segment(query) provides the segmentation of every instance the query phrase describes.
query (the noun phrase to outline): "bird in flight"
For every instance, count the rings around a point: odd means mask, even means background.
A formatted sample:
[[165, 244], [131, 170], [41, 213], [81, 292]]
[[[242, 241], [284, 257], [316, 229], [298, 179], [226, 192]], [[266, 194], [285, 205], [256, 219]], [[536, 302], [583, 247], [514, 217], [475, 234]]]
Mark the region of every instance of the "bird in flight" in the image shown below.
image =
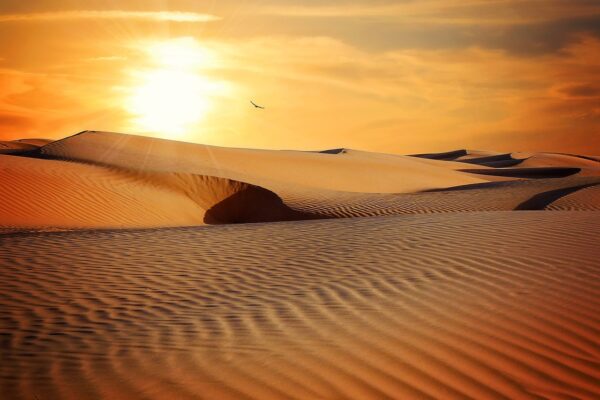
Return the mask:
[[258, 105], [252, 101], [250, 101], [252, 105], [256, 108], [261, 109], [265, 109], [265, 107]]

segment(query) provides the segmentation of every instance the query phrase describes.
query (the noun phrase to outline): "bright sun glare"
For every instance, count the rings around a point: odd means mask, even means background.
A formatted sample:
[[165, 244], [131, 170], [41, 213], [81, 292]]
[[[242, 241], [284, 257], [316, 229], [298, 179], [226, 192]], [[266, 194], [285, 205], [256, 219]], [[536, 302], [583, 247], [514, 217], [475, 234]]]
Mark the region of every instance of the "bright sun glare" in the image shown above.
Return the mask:
[[224, 87], [222, 82], [213, 81], [204, 75], [202, 71], [214, 64], [214, 55], [192, 38], [180, 38], [173, 40], [151, 44], [146, 49], [153, 62], [154, 68], [140, 71], [133, 72], [136, 83], [127, 99], [126, 108], [134, 117], [134, 129], [143, 131], [160, 133], [172, 137], [180, 137], [184, 135], [204, 118], [212, 106], [213, 97], [223, 91]]

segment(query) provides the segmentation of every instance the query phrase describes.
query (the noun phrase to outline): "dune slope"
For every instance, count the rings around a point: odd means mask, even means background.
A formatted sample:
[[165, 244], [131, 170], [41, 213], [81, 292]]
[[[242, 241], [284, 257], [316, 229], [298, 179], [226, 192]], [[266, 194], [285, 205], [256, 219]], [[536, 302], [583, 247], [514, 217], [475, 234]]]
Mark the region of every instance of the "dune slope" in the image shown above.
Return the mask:
[[4, 155], [0, 157], [0, 187], [2, 191], [2, 201], [0, 205], [0, 228], [30, 229], [35, 228], [94, 228], [182, 226], [225, 223], [279, 221], [311, 218], [309, 214], [290, 210], [275, 193], [259, 187], [245, 183], [222, 178], [181, 173], [146, 172], [121, 168], [110, 168], [88, 164]]
[[470, 185], [441, 190], [404, 194], [382, 194], [337, 192], [321, 190], [302, 190], [288, 186], [274, 189], [288, 206], [295, 210], [325, 217], [360, 217], [384, 215], [486, 211], [541, 210], [553, 203], [552, 210], [591, 210], [600, 208], [600, 200], [593, 190], [585, 191], [577, 195], [577, 199], [568, 203], [559, 202], [559, 198], [588, 187], [600, 184], [600, 177], [570, 177], [566, 178], [521, 180]]
[[407, 156], [395, 156], [357, 151], [334, 154], [294, 151], [282, 151], [224, 148], [107, 132], [87, 131], [41, 147], [42, 155], [57, 158], [103, 165], [148, 171], [188, 173], [221, 177], [250, 183], [269, 189], [270, 183], [277, 182], [312, 188], [354, 192], [408, 192], [484, 182], [485, 180], [452, 170], [440, 162], [434, 166], [430, 161]]
[[600, 184], [588, 186], [572, 193], [562, 196], [546, 206], [545, 209], [550, 210], [577, 210], [600, 211]]

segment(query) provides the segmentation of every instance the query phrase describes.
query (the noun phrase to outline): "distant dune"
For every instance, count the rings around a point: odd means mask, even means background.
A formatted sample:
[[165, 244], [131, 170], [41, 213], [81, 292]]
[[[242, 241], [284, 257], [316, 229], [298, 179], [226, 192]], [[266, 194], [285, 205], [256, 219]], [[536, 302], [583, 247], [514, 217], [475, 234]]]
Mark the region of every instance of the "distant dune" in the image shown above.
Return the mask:
[[542, 153], [500, 153], [466, 150], [405, 156], [341, 149], [307, 152], [223, 148], [114, 133], [88, 131], [57, 141], [40, 139], [0, 142], [0, 399], [500, 399], [600, 399], [600, 159], [594, 156]]
[[0, 154], [12, 154], [25, 153], [34, 150], [38, 149], [40, 146], [30, 143], [27, 141], [0, 141]]

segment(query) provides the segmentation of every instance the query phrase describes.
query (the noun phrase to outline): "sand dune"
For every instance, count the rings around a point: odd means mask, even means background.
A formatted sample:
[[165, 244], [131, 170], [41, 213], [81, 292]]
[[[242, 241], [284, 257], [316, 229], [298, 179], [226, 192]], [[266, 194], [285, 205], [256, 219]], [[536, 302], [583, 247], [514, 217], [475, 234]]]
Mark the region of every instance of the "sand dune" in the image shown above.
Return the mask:
[[[559, 196], [598, 182], [591, 159], [565, 155], [562, 160], [577, 160], [576, 167], [489, 167], [490, 160], [506, 159], [510, 154], [490, 154], [461, 151], [447, 154], [418, 157], [371, 153], [347, 149], [336, 149], [324, 152], [272, 151], [222, 148], [105, 132], [85, 132], [59, 141], [34, 140], [30, 143], [12, 142], [37, 148], [17, 157], [5, 155], [0, 158], [0, 183], [4, 188], [4, 200], [0, 207], [0, 229], [155, 227], [231, 223], [280, 221], [306, 219], [442, 212], [530, 209], [542, 209], [554, 201], [560, 209]], [[569, 203], [567, 208], [573, 210], [599, 207], [594, 196]], [[439, 161], [448, 157], [459, 161]]]
[[[219, 176], [193, 174], [189, 171], [209, 172], [208, 168], [196, 167], [207, 161], [196, 162], [192, 152], [189, 162], [167, 164], [166, 156], [141, 168], [114, 166], [108, 163], [7, 156], [0, 158], [0, 182], [4, 188], [4, 200], [0, 207], [0, 228], [5, 229], [152, 227], [183, 226], [210, 224], [282, 221], [321, 218], [357, 217], [398, 214], [542, 209], [551, 203], [556, 202], [552, 209], [562, 208], [559, 197], [600, 182], [600, 177], [580, 175], [580, 169], [563, 167], [466, 169], [479, 173], [514, 178], [506, 182], [486, 182], [417, 193], [359, 193], [321, 189], [265, 178], [268, 171], [262, 171], [263, 177], [248, 178], [265, 182], [266, 188], [221, 176], [240, 176], [240, 173], [219, 171]], [[584, 196], [565, 207], [570, 210], [593, 209], [600, 206], [596, 197]], [[392, 158], [397, 156], [347, 151], [344, 157], [357, 153], [362, 162]], [[431, 167], [428, 160], [421, 165], [423, 176], [429, 174]], [[123, 164], [140, 155], [135, 154], [113, 163]], [[43, 154], [55, 151], [44, 146]], [[567, 175], [574, 175], [569, 178], [557, 179]]]
[[22, 234], [4, 236], [0, 260], [2, 338], [0, 391], [9, 399], [166, 399], [170, 398], [253, 399], [392, 399], [600, 398], [600, 247], [591, 232], [598, 230], [600, 214], [593, 212], [494, 212], [291, 222], [200, 228]]
[[0, 160], [0, 183], [4, 200], [0, 204], [0, 228], [91, 228], [185, 226], [212, 223], [257, 222], [302, 219], [310, 219], [310, 215], [291, 210], [273, 193], [265, 189], [244, 183], [221, 178], [188, 174], [143, 172], [78, 163], [10, 156], [2, 156]]
[[508, 177], [533, 179], [550, 178], [559, 178], [582, 173], [582, 168], [570, 167], [548, 167], [526, 168], [521, 167], [519, 168], [514, 168], [500, 167], [502, 168], [484, 169], [462, 169], [461, 172], [468, 172], [473, 174], [477, 174]]
[[[511, 167], [526, 168], [563, 167], [578, 168], [590, 170], [596, 170], [600, 169], [600, 160], [592, 156], [552, 153], [527, 153], [523, 152], [505, 153], [496, 153], [480, 151], [461, 150], [442, 153], [418, 154], [413, 156], [415, 157], [427, 159], [458, 162], [470, 164], [475, 164], [483, 167], [502, 168]], [[600, 174], [597, 170], [595, 174]]]
[[11, 154], [27, 152], [35, 150], [43, 146], [52, 142], [52, 140], [46, 139], [18, 139], [20, 140], [6, 141], [0, 141], [0, 154]]
[[600, 185], [597, 184], [592, 186], [588, 186], [576, 191], [561, 196], [551, 203], [546, 206], [545, 209], [550, 210], [579, 210], [600, 211]]
[[524, 167], [563, 167], [567, 166], [583, 168], [600, 168], [600, 162], [592, 158], [575, 155], [548, 153], [514, 153], [514, 156], [523, 159], [519, 166]]
[[55, 140], [40, 138], [28, 138], [24, 139], [21, 139], [15, 140], [12, 142], [24, 143], [39, 147], [46, 145], [54, 141]]
[[493, 399], [600, 399], [600, 163], [594, 157], [543, 153], [500, 153], [464, 150], [408, 156], [339, 149], [318, 152], [230, 149], [103, 132], [85, 132], [59, 141], [33, 140], [6, 142], [0, 160], [0, 399]]
[[[574, 178], [523, 180], [504, 182], [494, 182], [435, 191], [406, 194], [363, 194], [323, 191], [300, 191], [287, 188], [276, 191], [291, 209], [327, 217], [360, 217], [384, 215], [485, 211], [541, 210], [561, 197], [587, 187], [600, 184], [600, 177], [576, 177]], [[589, 210], [600, 206], [598, 198], [585, 192], [578, 201], [574, 201], [564, 206], [557, 202], [552, 209], [581, 210]]]
[[189, 173], [222, 177], [267, 187], [272, 181], [314, 188], [356, 192], [407, 192], [483, 182], [484, 180], [450, 170], [441, 163], [437, 168], [414, 157], [388, 155], [355, 151], [333, 154], [293, 151], [276, 151], [224, 148], [104, 132], [85, 132], [50, 144], [42, 148], [42, 154], [58, 158], [118, 167], [152, 171]]
[[0, 141], [0, 154], [8, 154], [21, 153], [37, 149], [40, 147], [31, 144], [14, 141]]
[[434, 160], [447, 161], [465, 162], [477, 164], [482, 164], [486, 162], [509, 160], [513, 160], [511, 153], [505, 153], [489, 151], [460, 149], [444, 152], [434, 153], [412, 154], [411, 157]]

